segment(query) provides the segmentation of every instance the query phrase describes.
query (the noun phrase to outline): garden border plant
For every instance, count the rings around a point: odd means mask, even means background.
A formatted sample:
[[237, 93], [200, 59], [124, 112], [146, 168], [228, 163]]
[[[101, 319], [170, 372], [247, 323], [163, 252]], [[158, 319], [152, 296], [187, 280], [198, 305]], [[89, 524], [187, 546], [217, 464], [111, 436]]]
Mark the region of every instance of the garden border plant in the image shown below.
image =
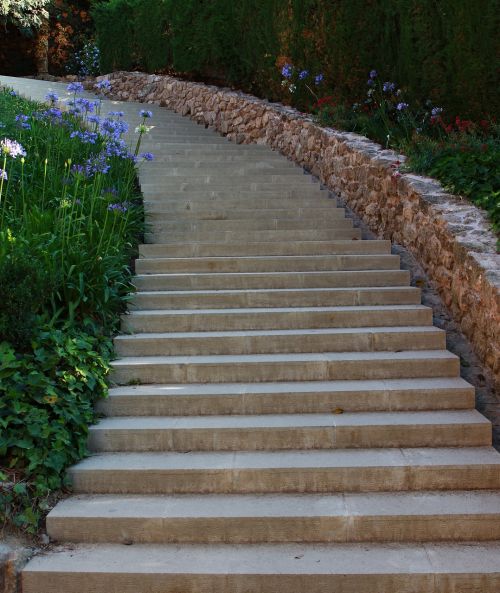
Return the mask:
[[[79, 95], [84, 87], [78, 82], [67, 86], [72, 95], [67, 112], [54, 92], [46, 96], [48, 105], [25, 100], [7, 89], [0, 89], [0, 291], [0, 521], [34, 534], [58, 490], [66, 488], [65, 468], [86, 455], [87, 426], [95, 420], [94, 402], [107, 394], [108, 377], [113, 350], [112, 339], [132, 288], [130, 261], [135, 256], [144, 228], [142, 199], [137, 189], [135, 162], [154, 158], [150, 153], [140, 153], [141, 138], [150, 130], [146, 123], [152, 113], [143, 111], [135, 147], [130, 148], [122, 137], [129, 128], [120, 111], [102, 115], [102, 100], [93, 101]], [[110, 83], [99, 83], [99, 91]]]

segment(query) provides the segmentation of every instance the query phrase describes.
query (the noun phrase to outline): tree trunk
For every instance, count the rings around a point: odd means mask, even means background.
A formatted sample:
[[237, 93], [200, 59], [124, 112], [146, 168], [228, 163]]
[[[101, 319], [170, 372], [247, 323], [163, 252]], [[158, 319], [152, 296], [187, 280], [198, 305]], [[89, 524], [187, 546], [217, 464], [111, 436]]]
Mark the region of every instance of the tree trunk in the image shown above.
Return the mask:
[[36, 35], [34, 54], [37, 72], [37, 75], [44, 75], [48, 74], [48, 60], [49, 38], [49, 20], [44, 18]]

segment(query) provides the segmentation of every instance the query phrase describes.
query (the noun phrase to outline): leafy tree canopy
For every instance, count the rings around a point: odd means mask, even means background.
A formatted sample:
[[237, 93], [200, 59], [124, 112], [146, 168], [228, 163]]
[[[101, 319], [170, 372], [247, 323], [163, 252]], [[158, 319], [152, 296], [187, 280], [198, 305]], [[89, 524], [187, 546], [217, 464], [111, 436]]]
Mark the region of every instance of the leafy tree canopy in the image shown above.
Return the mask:
[[11, 23], [20, 28], [29, 29], [39, 27], [43, 20], [48, 17], [48, 6], [52, 0], [0, 0], [0, 21], [7, 23]]

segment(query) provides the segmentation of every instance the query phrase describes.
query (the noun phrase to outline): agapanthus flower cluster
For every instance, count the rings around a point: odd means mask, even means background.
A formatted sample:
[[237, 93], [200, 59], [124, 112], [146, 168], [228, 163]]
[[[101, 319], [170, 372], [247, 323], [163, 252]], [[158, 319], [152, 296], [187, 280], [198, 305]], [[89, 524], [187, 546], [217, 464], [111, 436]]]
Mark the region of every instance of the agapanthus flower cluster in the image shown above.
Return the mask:
[[101, 120], [99, 127], [101, 134], [108, 138], [113, 140], [117, 140], [121, 138], [121, 136], [127, 132], [129, 128], [128, 124], [124, 121], [119, 119], [113, 119], [108, 117]]
[[96, 89], [105, 91], [110, 89], [111, 87], [111, 82], [107, 79], [102, 79], [104, 80], [100, 81], [93, 86], [96, 88]]
[[59, 97], [55, 92], [51, 91], [45, 95], [45, 99], [53, 105], [59, 101]]
[[315, 80], [315, 84], [317, 85], [322, 84], [320, 83], [324, 80], [324, 76], [321, 72], [320, 74], [316, 75]]
[[309, 75], [309, 71], [308, 70], [304, 70], [299, 73], [299, 80], [304, 80]]
[[432, 107], [431, 114], [434, 118], [435, 117], [439, 116], [443, 111], [443, 108], [439, 107], [434, 107], [433, 109]]
[[395, 88], [396, 90], [396, 85], [394, 82], [390, 82], [388, 81], [383, 83], [383, 87], [382, 87], [384, 92], [394, 92]]
[[291, 77], [293, 73], [293, 66], [290, 64], [285, 64], [283, 67], [281, 72], [283, 77], [288, 79], [291, 78]]
[[0, 142], [0, 152], [14, 159], [18, 157], [26, 157], [27, 153], [20, 143], [17, 142], [17, 141], [5, 138]]
[[146, 161], [152, 161], [154, 160], [154, 156], [153, 153], [147, 152], [143, 152], [138, 156]]
[[127, 212], [130, 206], [130, 202], [124, 201], [126, 202], [120, 202], [109, 204], [107, 208], [109, 210], [107, 211], [119, 212], [123, 213]]
[[77, 130], [70, 133], [70, 138], [78, 138], [82, 143], [87, 144], [95, 144], [98, 138], [98, 134], [93, 132]]
[[135, 132], [141, 135], [149, 133], [152, 128], [151, 127], [144, 124], [141, 124], [135, 128]]
[[141, 110], [140, 112], [140, 116], [145, 119], [148, 119], [153, 117], [153, 115], [152, 111], [146, 110]]
[[398, 111], [402, 111], [406, 110], [409, 106], [409, 104], [405, 102], [401, 102], [397, 104], [396, 108]]
[[85, 166], [85, 173], [87, 177], [91, 177], [97, 174], [107, 174], [110, 169], [110, 165], [108, 162], [106, 154], [101, 153], [96, 156], [94, 156], [88, 159]]
[[108, 114], [109, 117], [122, 117], [124, 116], [124, 112], [122, 111], [110, 111]]
[[15, 120], [15, 121], [18, 125], [20, 127], [23, 129], [30, 130], [32, 126], [28, 123], [29, 121], [29, 116], [22, 114], [16, 115]]
[[82, 97], [80, 97], [75, 100], [75, 106], [78, 106], [82, 112], [89, 113], [93, 113], [98, 104], [98, 103]]
[[77, 94], [75, 93], [83, 92], [84, 88], [82, 83], [78, 82], [71, 82], [67, 87], [67, 91], [73, 93]]

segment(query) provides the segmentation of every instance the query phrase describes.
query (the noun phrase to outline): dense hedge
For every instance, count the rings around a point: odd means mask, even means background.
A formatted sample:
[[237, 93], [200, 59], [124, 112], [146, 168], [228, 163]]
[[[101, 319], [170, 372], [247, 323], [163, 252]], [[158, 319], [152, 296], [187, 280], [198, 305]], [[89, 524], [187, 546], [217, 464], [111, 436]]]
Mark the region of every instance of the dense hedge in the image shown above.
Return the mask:
[[173, 67], [177, 71], [221, 80], [271, 98], [284, 98], [277, 65], [288, 59], [298, 67], [324, 72], [326, 82], [340, 99], [353, 102], [365, 87], [367, 72], [375, 67], [386, 80], [395, 80], [417, 98], [431, 99], [455, 115], [474, 117], [498, 113], [499, 102], [497, 72], [494, 56], [498, 54], [498, 0], [335, 0], [211, 0], [114, 0], [103, 2], [98, 0], [94, 6], [94, 15], [103, 58], [103, 70], [138, 68], [151, 71]]

